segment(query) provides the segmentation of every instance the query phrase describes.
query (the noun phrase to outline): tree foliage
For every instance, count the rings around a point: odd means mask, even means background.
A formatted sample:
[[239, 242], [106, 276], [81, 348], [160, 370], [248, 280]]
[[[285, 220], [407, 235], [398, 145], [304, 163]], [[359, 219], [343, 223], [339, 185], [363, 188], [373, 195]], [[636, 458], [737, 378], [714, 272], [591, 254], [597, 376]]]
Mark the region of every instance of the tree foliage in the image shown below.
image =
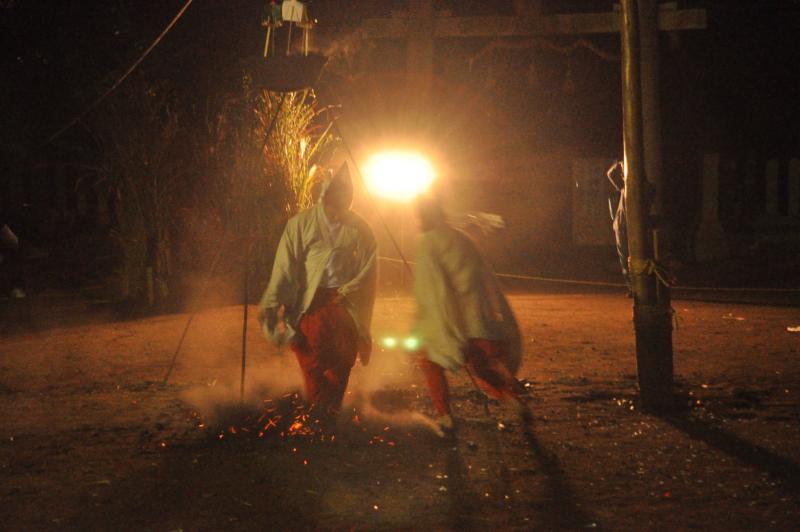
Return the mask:
[[172, 271], [172, 239], [176, 207], [185, 184], [187, 155], [185, 148], [186, 131], [182, 127], [174, 95], [166, 82], [152, 82], [140, 75], [112, 98], [101, 112], [95, 114], [91, 129], [97, 148], [96, 182], [109, 188], [114, 201], [113, 208], [114, 217], [113, 234], [119, 245], [120, 254], [121, 296], [137, 298], [146, 297], [150, 303], [165, 299], [169, 293], [169, 281]]
[[[286, 218], [312, 203], [313, 165], [325, 163], [336, 141], [311, 92], [286, 93], [276, 118], [280, 95], [251, 89], [246, 77], [240, 91], [207, 102], [201, 120], [187, 105], [180, 106], [168, 83], [149, 80], [142, 74], [94, 114], [91, 130], [96, 144], [95, 185], [107, 186], [113, 192], [114, 204], [113, 234], [120, 250], [121, 296], [155, 303], [169, 297], [171, 280], [188, 270], [213, 269], [222, 261], [229, 270], [246, 261], [261, 272], [267, 269]], [[274, 118], [274, 127], [267, 133]]]

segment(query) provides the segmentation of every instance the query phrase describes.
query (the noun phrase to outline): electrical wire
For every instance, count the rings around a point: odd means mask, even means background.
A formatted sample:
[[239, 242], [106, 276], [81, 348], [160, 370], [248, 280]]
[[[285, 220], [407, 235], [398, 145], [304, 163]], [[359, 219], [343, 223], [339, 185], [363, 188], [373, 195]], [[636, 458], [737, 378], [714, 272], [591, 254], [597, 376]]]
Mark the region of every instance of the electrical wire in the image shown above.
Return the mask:
[[[625, 288], [628, 286], [623, 283], [581, 280], [549, 277], [535, 276], [507, 273], [494, 273], [497, 277], [521, 280], [537, 281], [561, 284], [620, 288]], [[766, 293], [795, 293], [800, 292], [800, 288], [742, 287], [716, 287], [694, 286], [685, 286], [675, 285], [670, 287], [675, 290], [692, 291], [704, 291]], [[415, 264], [415, 261], [403, 261], [395, 258], [379, 256], [378, 259], [388, 262]]]
[[141, 63], [160, 42], [184, 14], [188, 7], [192, 4], [193, 0], [187, 0], [179, 11], [161, 33], [139, 57], [123, 74], [112, 86], [103, 93], [81, 112], [65, 125], [48, 138], [45, 144], [49, 144], [79, 122], [117, 88]]

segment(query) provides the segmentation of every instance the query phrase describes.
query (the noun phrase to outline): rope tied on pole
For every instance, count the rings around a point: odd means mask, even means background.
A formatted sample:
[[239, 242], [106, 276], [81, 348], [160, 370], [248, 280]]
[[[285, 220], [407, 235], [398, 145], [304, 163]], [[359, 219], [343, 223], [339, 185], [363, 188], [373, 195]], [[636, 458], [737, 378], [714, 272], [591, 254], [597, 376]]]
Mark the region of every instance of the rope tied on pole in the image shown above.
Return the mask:
[[659, 283], [668, 288], [674, 285], [665, 266], [658, 261], [650, 258], [642, 259], [638, 259], [633, 257], [629, 257], [628, 262], [630, 272], [635, 275], [654, 275]]

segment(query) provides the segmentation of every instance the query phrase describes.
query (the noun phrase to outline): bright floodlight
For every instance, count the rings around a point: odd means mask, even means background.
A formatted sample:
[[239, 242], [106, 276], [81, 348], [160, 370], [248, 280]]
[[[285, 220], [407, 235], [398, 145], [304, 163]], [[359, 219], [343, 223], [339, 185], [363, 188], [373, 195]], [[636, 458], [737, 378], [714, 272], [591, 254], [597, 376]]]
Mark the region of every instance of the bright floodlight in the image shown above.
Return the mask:
[[430, 187], [436, 176], [431, 163], [423, 156], [415, 152], [389, 151], [373, 155], [367, 162], [364, 168], [368, 188], [375, 195], [389, 199], [405, 202], [410, 201]]

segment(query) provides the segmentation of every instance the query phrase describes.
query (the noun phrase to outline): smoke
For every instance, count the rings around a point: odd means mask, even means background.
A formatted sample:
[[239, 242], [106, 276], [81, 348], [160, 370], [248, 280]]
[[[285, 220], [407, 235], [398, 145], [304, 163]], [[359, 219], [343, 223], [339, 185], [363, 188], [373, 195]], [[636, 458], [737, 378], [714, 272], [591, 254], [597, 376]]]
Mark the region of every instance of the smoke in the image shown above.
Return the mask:
[[[278, 349], [269, 342], [255, 324], [255, 309], [251, 307], [249, 319], [247, 359], [244, 400], [241, 400], [241, 354], [242, 308], [234, 306], [204, 311], [197, 315], [187, 338], [176, 372], [176, 380], [189, 380], [196, 383], [182, 394], [182, 399], [194, 409], [208, 426], [237, 426], [246, 419], [255, 419], [267, 408], [280, 402], [282, 408], [299, 407], [303, 393], [303, 379], [295, 357], [289, 348]], [[367, 367], [357, 362], [353, 369], [343, 404], [343, 412], [356, 411], [363, 422], [409, 429], [418, 428], [440, 433], [434, 421], [417, 410], [427, 392], [417, 366], [416, 357], [399, 347], [391, 349], [381, 347], [381, 340], [387, 336], [402, 338], [409, 329], [413, 307], [412, 298], [379, 298], [376, 305], [373, 327], [374, 349]]]
[[407, 352], [400, 346], [392, 349], [381, 347], [381, 340], [387, 336], [402, 338], [407, 335], [410, 328], [413, 305], [412, 299], [407, 297], [395, 298], [379, 298], [376, 309], [373, 331], [375, 342], [373, 353], [369, 365], [355, 368], [351, 380], [345, 406], [353, 406], [365, 421], [406, 429], [420, 428], [431, 431], [441, 437], [443, 433], [433, 419], [416, 409], [427, 391], [417, 365], [417, 355]]
[[291, 353], [279, 353], [273, 349], [269, 349], [266, 355], [255, 352], [246, 368], [244, 396], [242, 401], [241, 388], [241, 358], [233, 367], [229, 367], [217, 378], [210, 379], [202, 384], [195, 385], [183, 393], [182, 399], [193, 407], [209, 425], [236, 425], [236, 417], [246, 413], [255, 413], [263, 409], [266, 401], [282, 398], [294, 394], [299, 394], [302, 389], [302, 377]]
[[363, 37], [360, 31], [357, 30], [346, 33], [337, 35], [336, 38], [318, 38], [314, 44], [315, 51], [321, 53], [329, 58], [340, 59], [347, 61], [352, 61], [352, 59], [359, 51], [364, 42]]
[[369, 396], [365, 401], [360, 404], [360, 409], [363, 415], [366, 420], [388, 425], [393, 427], [406, 429], [421, 428], [427, 429], [440, 437], [446, 436], [443, 431], [433, 419], [421, 412], [409, 410], [401, 410], [390, 412], [377, 409], [373, 404]]
[[[241, 404], [252, 410], [260, 408], [264, 399], [300, 390], [303, 386], [291, 353], [282, 353], [265, 340], [257, 322], [257, 309], [253, 306], [248, 307], [247, 351], [246, 355], [244, 401], [241, 401], [243, 307], [238, 305], [203, 310], [196, 312], [179, 354], [171, 382], [192, 383], [183, 393], [181, 398], [196, 411], [204, 421], [212, 422], [221, 413]], [[180, 331], [175, 331], [175, 339], [179, 338]]]

